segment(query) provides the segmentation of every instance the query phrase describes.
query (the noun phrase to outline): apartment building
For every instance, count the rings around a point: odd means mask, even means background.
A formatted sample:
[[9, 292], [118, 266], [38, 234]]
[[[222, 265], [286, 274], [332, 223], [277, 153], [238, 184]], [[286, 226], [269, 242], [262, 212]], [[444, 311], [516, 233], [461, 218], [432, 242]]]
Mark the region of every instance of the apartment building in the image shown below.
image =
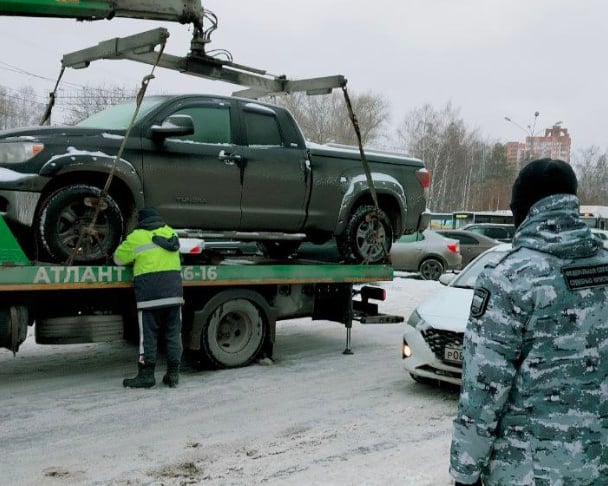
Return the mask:
[[518, 142], [514, 141], [506, 143], [506, 151], [507, 163], [516, 168], [520, 168], [526, 161], [542, 158], [550, 158], [563, 160], [570, 163], [571, 139], [567, 129], [556, 123], [550, 128], [545, 129], [544, 136], [530, 136], [526, 137], [525, 142]]

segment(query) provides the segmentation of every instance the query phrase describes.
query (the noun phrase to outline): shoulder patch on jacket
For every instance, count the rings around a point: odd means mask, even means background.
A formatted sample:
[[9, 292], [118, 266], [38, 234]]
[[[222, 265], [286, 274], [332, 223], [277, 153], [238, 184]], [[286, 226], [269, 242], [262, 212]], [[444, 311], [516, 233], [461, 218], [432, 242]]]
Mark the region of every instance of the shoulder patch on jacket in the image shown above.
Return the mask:
[[473, 298], [471, 304], [470, 313], [471, 317], [478, 318], [482, 316], [485, 312], [487, 308], [488, 302], [491, 294], [490, 291], [484, 288], [476, 288], [474, 292]]
[[608, 264], [597, 264], [599, 265], [573, 266], [562, 267], [562, 273], [565, 279], [567, 285], [570, 290], [575, 290], [599, 286], [603, 286], [608, 285]]

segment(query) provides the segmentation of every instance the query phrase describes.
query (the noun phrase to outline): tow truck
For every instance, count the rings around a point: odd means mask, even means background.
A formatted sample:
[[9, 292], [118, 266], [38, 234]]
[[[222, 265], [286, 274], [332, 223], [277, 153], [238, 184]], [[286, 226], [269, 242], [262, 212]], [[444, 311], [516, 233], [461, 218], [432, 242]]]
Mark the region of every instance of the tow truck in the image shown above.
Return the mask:
[[[401, 323], [403, 317], [380, 314], [375, 300], [384, 300], [385, 294], [383, 288], [359, 284], [393, 280], [393, 269], [388, 265], [346, 265], [293, 260], [275, 261], [252, 257], [185, 264], [182, 269], [184, 285], [183, 330], [184, 350], [214, 367], [225, 368], [244, 366], [263, 356], [272, 358], [277, 321], [299, 317], [340, 322], [347, 328], [345, 354], [351, 354], [351, 332], [353, 319], [365, 323]], [[16, 353], [26, 338], [29, 327], [34, 326], [36, 342], [42, 344], [63, 344], [110, 341], [120, 339], [136, 340], [138, 331], [130, 268], [107, 265], [77, 265], [49, 264], [30, 260], [4, 220], [0, 216], [0, 346]], [[209, 56], [204, 52], [211, 32], [215, 27], [214, 15], [205, 10], [197, 1], [187, 0], [138, 1], [130, 0], [93, 1], [38, 0], [26, 1], [0, 1], [0, 15], [72, 18], [85, 21], [122, 17], [171, 21], [195, 25], [190, 54], [183, 58], [151, 52], [165, 34], [154, 30], [152, 42], [146, 42], [150, 34], [102, 44], [93, 51], [86, 50], [64, 58], [64, 67], [86, 67], [91, 60], [102, 58], [126, 58], [249, 87], [246, 94], [251, 97], [262, 94], [306, 91], [310, 94], [324, 93], [345, 85], [346, 80], [341, 76], [291, 81], [282, 76], [268, 76], [266, 72]], [[205, 30], [204, 22], [213, 24]]]
[[[344, 323], [347, 332], [345, 354], [351, 354], [351, 331], [353, 318], [368, 324], [401, 322], [403, 317], [380, 314], [375, 300], [383, 300], [385, 296], [383, 288], [365, 285], [354, 291], [355, 284], [392, 280], [393, 269], [386, 265], [347, 265], [300, 261], [269, 261], [259, 257], [227, 258], [219, 262], [204, 262], [184, 265], [181, 270], [184, 284], [183, 335], [184, 350], [199, 361], [217, 368], [226, 368], [244, 366], [261, 357], [272, 358], [277, 321], [301, 317]], [[28, 328], [34, 324], [36, 342], [40, 344], [67, 344], [110, 341], [124, 339], [136, 341], [138, 329], [130, 268], [110, 265], [53, 265], [29, 260], [5, 222], [0, 217], [0, 346], [16, 353], [27, 336]], [[193, 246], [194, 254], [202, 247]]]

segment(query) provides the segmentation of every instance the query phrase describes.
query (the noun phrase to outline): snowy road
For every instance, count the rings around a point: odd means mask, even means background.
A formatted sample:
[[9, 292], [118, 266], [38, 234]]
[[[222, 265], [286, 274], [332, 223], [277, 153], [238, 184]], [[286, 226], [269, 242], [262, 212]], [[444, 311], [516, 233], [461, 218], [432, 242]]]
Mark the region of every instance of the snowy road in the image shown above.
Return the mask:
[[[345, 330], [340, 324], [300, 319], [279, 323], [274, 365], [255, 365], [241, 369], [184, 373], [178, 389], [123, 390], [121, 380], [134, 373], [136, 348], [123, 343], [42, 347], [29, 338], [15, 358], [6, 350], [0, 350], [0, 485], [65, 485], [69, 484], [154, 485], [204, 484], [209, 485], [452, 485], [447, 471], [452, 419], [456, 411], [457, 390], [428, 387], [414, 383], [401, 368], [400, 342], [403, 325], [353, 325], [353, 356], [344, 356]], [[418, 302], [438, 289], [439, 283], [399, 278], [387, 285], [389, 300], [382, 305], [382, 311], [408, 316]]]

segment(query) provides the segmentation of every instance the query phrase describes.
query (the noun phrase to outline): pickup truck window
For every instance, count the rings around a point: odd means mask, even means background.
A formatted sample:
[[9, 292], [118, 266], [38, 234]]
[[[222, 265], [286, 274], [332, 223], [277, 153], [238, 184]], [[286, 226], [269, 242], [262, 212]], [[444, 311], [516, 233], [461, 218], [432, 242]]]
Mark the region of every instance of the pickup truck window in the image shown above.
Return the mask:
[[175, 138], [183, 140], [187, 140], [200, 143], [219, 144], [228, 144], [232, 143], [230, 119], [230, 111], [228, 106], [195, 106], [178, 110], [175, 114], [179, 114], [188, 115], [192, 118], [194, 126], [194, 134]]
[[244, 111], [245, 120], [247, 135], [247, 141], [249, 146], [282, 146], [282, 138], [278, 122], [275, 116], [251, 111]]
[[[96, 113], [76, 124], [77, 127], [104, 129], [113, 130], [111, 129], [125, 130], [127, 129], [135, 111], [135, 100], [111, 106], [97, 113]], [[157, 106], [165, 100], [159, 97], [151, 97], [143, 100], [138, 113], [136, 121], [141, 119]]]

